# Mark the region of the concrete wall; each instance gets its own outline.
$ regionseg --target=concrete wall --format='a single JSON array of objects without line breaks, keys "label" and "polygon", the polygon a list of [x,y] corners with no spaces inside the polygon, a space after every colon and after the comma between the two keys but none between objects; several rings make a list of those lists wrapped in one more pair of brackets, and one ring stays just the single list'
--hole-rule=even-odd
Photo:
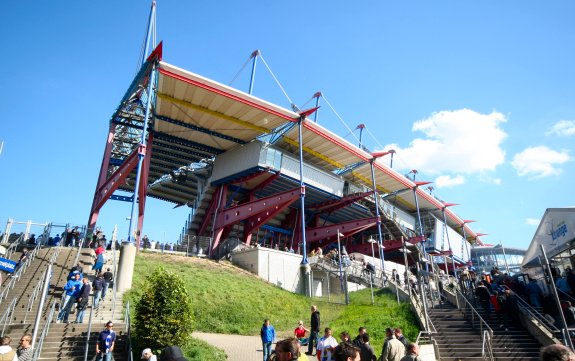
[{"label": "concrete wall", "polygon": [[257,275],[261,278],[280,287],[289,291],[299,293],[301,288],[300,279],[300,265],[302,257],[301,255],[289,253],[268,248],[252,248],[232,253],[231,259],[233,264]]},{"label": "concrete wall", "polygon": [[[302,256],[300,255],[263,247],[261,248],[251,248],[232,253],[231,261],[235,265],[257,275],[261,278],[282,288],[291,292],[297,293],[301,293],[300,266]],[[339,275],[335,273],[329,273],[324,271],[312,270],[312,297],[319,297],[325,296],[329,293],[334,294],[340,294],[342,293]],[[348,281],[347,286],[350,292],[359,290],[366,287]]]}]

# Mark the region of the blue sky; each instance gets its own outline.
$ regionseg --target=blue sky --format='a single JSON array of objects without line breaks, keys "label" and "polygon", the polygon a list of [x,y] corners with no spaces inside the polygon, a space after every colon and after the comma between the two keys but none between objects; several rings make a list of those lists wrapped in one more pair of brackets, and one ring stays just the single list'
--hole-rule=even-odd
[{"label": "blue sky", "polygon": [[[291,2],[249,1],[198,2],[158,1],[157,36],[164,41],[164,61],[228,85],[254,50],[258,49],[291,100],[302,107],[319,90],[325,97],[317,121],[353,142],[360,133],[347,130],[365,123],[364,144],[371,149],[395,148],[394,168],[404,173],[417,168],[419,180],[433,181],[433,194],[448,202],[461,204],[453,210],[464,219],[474,219],[473,230],[488,234],[482,241],[527,248],[542,215],[547,207],[575,206],[573,186],[575,130],[574,1],[437,1]],[[8,217],[24,220],[86,223],[101,162],[109,120],[136,71],[150,5],[148,1],[58,2],[34,4],[11,0],[4,3],[0,18],[0,33],[4,34],[0,94],[2,108],[0,140],[5,143],[0,158],[0,228]],[[177,239],[189,210],[149,199],[144,231],[151,239],[172,241]],[[121,239],[127,236],[128,203],[111,201],[101,210],[99,223],[108,234],[117,223]],[[290,105],[262,62],[258,63],[254,95],[286,107]],[[249,65],[231,85],[247,92],[249,77]]]}]

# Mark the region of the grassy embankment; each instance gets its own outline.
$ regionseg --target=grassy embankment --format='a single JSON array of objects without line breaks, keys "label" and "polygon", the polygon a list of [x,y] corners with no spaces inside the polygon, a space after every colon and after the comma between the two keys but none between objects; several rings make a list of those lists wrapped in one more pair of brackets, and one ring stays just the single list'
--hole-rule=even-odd
[{"label": "grassy embankment", "polygon": [[[371,343],[378,355],[381,351],[386,327],[401,327],[408,339],[415,340],[419,331],[416,321],[407,304],[398,304],[394,296],[386,290],[375,292],[375,306],[371,304],[370,289],[350,293],[350,305],[331,304],[319,299],[308,299],[300,295],[294,294],[266,282],[247,272],[226,263],[218,263],[201,259],[151,253],[141,253],[136,259],[132,290],[123,297],[133,303],[137,300],[147,277],[159,265],[182,276],[192,297],[195,310],[195,330],[204,332],[249,335],[258,335],[264,318],[269,318],[280,338],[291,336],[298,320],[302,319],[309,328],[310,304],[316,304],[321,313],[322,327],[331,327],[335,337],[342,331],[348,331],[354,338],[360,325],[366,327],[371,338]],[[191,360],[224,360],[222,353],[199,340],[195,340],[193,345],[186,347],[186,353]]]}]

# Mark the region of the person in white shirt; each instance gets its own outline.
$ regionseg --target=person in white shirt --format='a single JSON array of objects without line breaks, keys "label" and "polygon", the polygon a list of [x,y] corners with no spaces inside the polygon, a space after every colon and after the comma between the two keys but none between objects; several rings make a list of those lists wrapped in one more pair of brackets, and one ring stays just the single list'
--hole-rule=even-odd
[{"label": "person in white shirt", "polygon": [[317,346],[317,351],[321,352],[320,357],[320,361],[334,361],[332,355],[335,348],[338,344],[337,340],[332,336],[332,331],[329,327],[324,329],[324,333],[325,332],[323,337],[319,339]]},{"label": "person in white shirt", "polygon": [[5,360],[14,361],[18,361],[17,352],[17,351],[12,349],[10,345],[11,339],[9,336],[3,336],[0,340],[0,359]]}]

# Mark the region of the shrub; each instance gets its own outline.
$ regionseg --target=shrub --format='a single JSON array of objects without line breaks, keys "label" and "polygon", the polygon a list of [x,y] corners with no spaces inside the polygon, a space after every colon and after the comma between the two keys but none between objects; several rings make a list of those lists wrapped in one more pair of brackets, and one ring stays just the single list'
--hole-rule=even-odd
[{"label": "shrub", "polygon": [[183,280],[177,275],[159,266],[154,271],[144,286],[141,297],[136,303],[135,307],[134,330],[134,339],[140,347],[148,347],[154,350],[159,350],[167,346],[183,346],[190,341],[194,323],[192,300],[186,288]]}]

